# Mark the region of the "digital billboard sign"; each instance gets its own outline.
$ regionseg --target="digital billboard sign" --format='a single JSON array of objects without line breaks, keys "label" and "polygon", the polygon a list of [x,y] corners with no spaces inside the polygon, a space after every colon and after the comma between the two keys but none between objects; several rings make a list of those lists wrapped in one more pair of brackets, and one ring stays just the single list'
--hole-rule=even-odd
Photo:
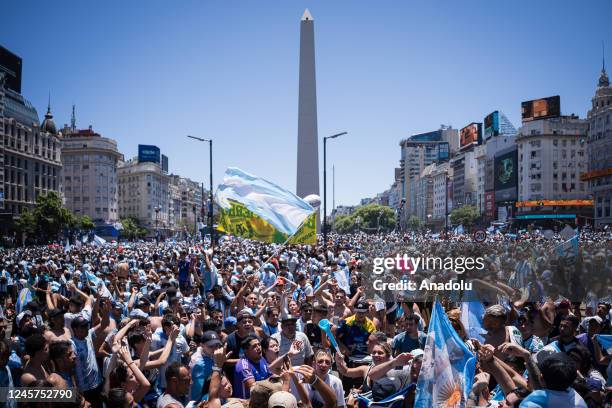
[{"label": "digital billboard sign", "polygon": [[21,94],[22,61],[22,59],[5,48],[0,45],[0,72],[3,72],[7,74],[6,79],[6,84],[8,88],[20,94]]},{"label": "digital billboard sign", "polygon": [[535,100],[525,101],[521,103],[522,113],[522,121],[526,122],[543,119],[557,117],[561,116],[560,103],[560,95]]},{"label": "digital billboard sign", "polygon": [[494,168],[495,201],[505,201],[516,200],[517,196],[518,170],[518,159],[517,150],[513,150],[495,157]]},{"label": "digital billboard sign", "polygon": [[498,136],[500,131],[499,118],[499,111],[495,111],[488,115],[484,119],[484,139],[487,140],[492,137]]},{"label": "digital billboard sign", "polygon": [[157,146],[149,145],[138,145],[138,162],[152,162],[160,164],[161,159],[160,158],[160,150]]},{"label": "digital billboard sign", "polygon": [[463,149],[475,144],[479,144],[482,139],[481,135],[482,129],[482,123],[471,123],[460,130],[460,149]]}]

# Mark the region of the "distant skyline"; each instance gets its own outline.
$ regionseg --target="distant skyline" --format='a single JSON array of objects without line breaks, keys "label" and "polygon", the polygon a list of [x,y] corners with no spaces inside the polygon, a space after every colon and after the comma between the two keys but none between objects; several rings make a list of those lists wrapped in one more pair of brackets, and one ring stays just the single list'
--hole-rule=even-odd
[{"label": "distant skyline", "polygon": [[92,128],[103,136],[115,139],[126,160],[137,155],[137,144],[156,144],[169,159],[171,172],[208,184],[208,146],[185,138],[189,134],[214,140],[214,183],[218,186],[227,167],[235,166],[294,191],[296,166],[300,19],[307,7],[314,18],[319,138],[346,130],[349,134],[328,144],[328,204],[331,204],[331,167],[336,166],[336,205],[353,205],[388,188],[393,181],[393,169],[399,165],[399,141],[413,134],[435,130],[442,124],[460,128],[471,122],[481,122],[488,113],[499,109],[519,128],[521,101],[560,94],[562,114],[586,117],[601,68],[601,40],[605,40],[607,60],[611,61],[612,30],[609,23],[612,1],[598,0],[582,4],[567,0],[494,2],[484,0],[425,2],[312,1],[224,2],[190,0],[175,2],[157,0],[89,2],[69,0],[60,2],[5,2],[0,30],[0,44],[23,58],[23,95],[36,107],[41,121],[46,111],[48,94],[57,126],[70,123],[72,104],[76,105],[77,128]]}]

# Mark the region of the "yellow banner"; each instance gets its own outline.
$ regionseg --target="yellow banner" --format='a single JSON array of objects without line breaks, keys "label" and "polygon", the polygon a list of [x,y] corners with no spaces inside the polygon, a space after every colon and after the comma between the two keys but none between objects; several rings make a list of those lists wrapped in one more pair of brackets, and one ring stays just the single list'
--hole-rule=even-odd
[{"label": "yellow banner", "polygon": [[316,232],[316,217],[317,213],[313,212],[304,222],[295,234],[289,239],[288,244],[306,244],[315,245],[317,241]]},{"label": "yellow banner", "polygon": [[[251,211],[243,204],[233,200],[229,200],[231,207],[228,209],[221,208],[219,229],[229,234],[249,239],[270,243],[285,243],[290,236],[277,230],[268,222]],[[316,244],[316,213],[313,213],[302,225],[295,235],[290,239],[289,243],[294,244]]]}]

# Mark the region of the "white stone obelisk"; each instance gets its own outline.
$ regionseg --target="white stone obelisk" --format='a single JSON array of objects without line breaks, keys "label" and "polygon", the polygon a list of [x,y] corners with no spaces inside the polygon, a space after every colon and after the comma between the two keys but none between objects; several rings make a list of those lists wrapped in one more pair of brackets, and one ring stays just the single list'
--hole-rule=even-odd
[{"label": "white stone obelisk", "polygon": [[299,87],[298,118],[297,178],[296,194],[303,198],[312,194],[319,195],[319,170],[318,147],[316,90],[314,34],[314,21],[308,9],[306,9],[302,17],[300,27]]}]

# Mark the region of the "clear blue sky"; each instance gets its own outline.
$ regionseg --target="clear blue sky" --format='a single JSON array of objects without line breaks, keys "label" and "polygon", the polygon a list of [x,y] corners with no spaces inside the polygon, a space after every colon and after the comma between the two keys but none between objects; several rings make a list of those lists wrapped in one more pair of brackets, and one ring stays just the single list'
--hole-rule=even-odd
[{"label": "clear blue sky", "polygon": [[319,137],[347,130],[349,135],[328,144],[329,205],[331,201],[331,165],[336,166],[336,204],[351,204],[389,188],[400,154],[398,142],[411,134],[434,130],[444,123],[459,128],[499,108],[518,127],[520,120],[520,101],[559,94],[563,114],[586,115],[601,67],[601,39],[606,41],[608,58],[612,67],[612,2],[606,0],[583,2],[561,0],[539,1],[266,1],[47,1],[7,1],[3,3],[0,43],[23,58],[23,93],[44,116],[49,90],[52,95],[52,109],[59,127],[70,120],[71,104],[77,104],[77,126],[84,128],[91,124],[102,135],[116,139],[127,159],[137,154],[137,144],[156,144],[170,159],[170,171],[208,184],[208,153],[205,146],[184,137],[189,134],[215,139],[215,185],[228,166],[237,166],[295,191],[296,163],[299,41],[299,20],[308,6],[315,20]]}]

